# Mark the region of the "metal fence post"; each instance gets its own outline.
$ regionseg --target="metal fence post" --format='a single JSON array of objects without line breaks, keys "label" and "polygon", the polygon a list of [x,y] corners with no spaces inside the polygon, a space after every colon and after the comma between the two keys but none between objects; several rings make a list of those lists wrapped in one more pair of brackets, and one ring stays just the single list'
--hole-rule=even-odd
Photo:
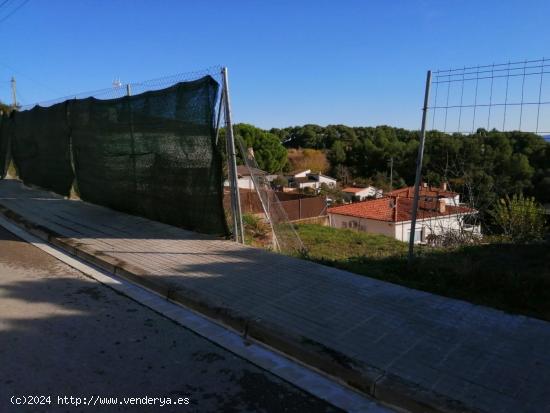
[{"label": "metal fence post", "polygon": [[232,206],[235,242],[245,243],[243,224],[241,210],[240,196],[238,184],[236,161],[235,143],[234,138],[231,114],[231,108],[229,94],[228,75],[226,66],[222,69],[223,87],[222,99],[224,97],[224,108],[226,136],[228,163],[228,178],[231,190]]},{"label": "metal fence post", "polygon": [[409,240],[408,261],[408,265],[411,266],[414,256],[414,247],[417,212],[419,200],[420,184],[425,141],[426,129],[426,124],[430,91],[431,85],[431,71],[427,72],[425,91],[422,120],[420,140],[417,159],[413,201],[411,223],[411,230]]}]

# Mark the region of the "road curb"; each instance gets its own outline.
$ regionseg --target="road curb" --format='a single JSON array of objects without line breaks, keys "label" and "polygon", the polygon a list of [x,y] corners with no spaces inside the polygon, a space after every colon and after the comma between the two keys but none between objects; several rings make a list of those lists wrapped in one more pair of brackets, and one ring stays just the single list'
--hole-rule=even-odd
[{"label": "road curb", "polygon": [[95,250],[72,239],[64,237],[54,231],[29,220],[3,205],[0,205],[0,213],[13,223],[39,238],[89,263],[147,289],[177,304],[185,306],[225,325],[238,332],[243,336],[257,341],[329,376],[386,404],[414,413],[484,413],[469,408],[461,403],[419,386],[403,378],[350,358],[339,352],[304,336],[290,332],[282,326],[260,319],[253,319],[231,308],[223,301],[216,302],[206,298],[198,291],[179,287],[175,289],[152,276],[140,268],[111,256],[104,252]]}]

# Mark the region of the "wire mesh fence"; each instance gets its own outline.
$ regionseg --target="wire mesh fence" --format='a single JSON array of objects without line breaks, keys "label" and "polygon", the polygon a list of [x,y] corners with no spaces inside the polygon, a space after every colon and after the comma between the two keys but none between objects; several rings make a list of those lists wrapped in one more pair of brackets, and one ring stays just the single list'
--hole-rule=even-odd
[{"label": "wire mesh fence", "polygon": [[[417,164],[422,166],[422,171],[417,170],[414,195],[418,208],[412,210],[413,224],[416,217],[419,221],[411,228],[409,235],[409,256],[411,260],[414,243],[463,243],[481,239],[480,228],[487,234],[495,228],[490,216],[496,204],[509,195],[520,193],[535,196],[543,202],[549,197],[545,190],[550,180],[547,162],[550,152],[541,136],[550,133],[550,59],[539,59],[471,66],[428,72],[422,134]],[[440,206],[442,211],[436,221],[446,223],[436,228],[423,217],[437,211]],[[431,193],[429,184],[433,182],[447,186],[446,191]],[[451,220],[443,216],[450,215],[449,208],[468,208]],[[423,141],[425,137],[427,159],[422,162],[424,152]],[[426,115],[428,119],[425,129],[424,122]],[[426,129],[432,130],[424,135]]]},{"label": "wire mesh fence", "polygon": [[[236,138],[237,150],[241,151],[241,159],[251,172],[251,176],[254,182],[254,189],[258,196],[263,207],[264,217],[271,229],[272,234],[271,238],[273,249],[279,251],[296,255],[303,253],[304,247],[299,237],[287,215],[270,183],[262,176],[257,174],[258,166],[253,156],[248,156],[241,140]],[[213,66],[205,69],[175,74],[148,80],[124,84],[115,80],[112,87],[96,90],[77,93],[45,101],[22,105],[18,110],[25,112],[37,107],[44,108],[50,108],[62,102],[92,98],[104,101],[121,98],[127,96],[134,96],[142,93],[165,89],[182,82],[191,82],[209,75],[220,84],[223,84],[222,66]],[[220,135],[219,131],[225,120],[225,113],[222,107],[222,87],[216,97],[220,105],[216,105],[215,121],[216,135],[216,144],[219,149],[224,152],[227,160],[227,145],[217,141]],[[225,215],[229,230],[234,236],[238,230],[234,226],[233,212],[231,207],[225,207]],[[222,179],[232,182],[229,169],[224,165]],[[224,191],[224,197],[231,197],[230,193]]]},{"label": "wire mesh fence", "polygon": [[306,249],[280,200],[272,186],[260,169],[252,152],[246,148],[241,138],[237,136],[236,141],[243,160],[253,181],[253,185],[259,197],[264,215],[272,231],[271,238],[273,249],[288,254],[299,256],[306,254]]},{"label": "wire mesh fence", "polygon": [[434,71],[432,75],[432,98],[429,108],[431,119],[431,128],[450,133],[474,133],[479,127],[488,130],[496,129],[502,131],[516,130],[544,134],[550,134],[550,59],[537,59],[487,65],[482,65]]},{"label": "wire mesh fence", "polygon": [[21,105],[20,110],[27,110],[37,106],[48,107],[61,102],[72,99],[82,99],[90,97],[103,100],[120,98],[129,95],[134,95],[149,91],[153,91],[167,88],[181,82],[186,82],[198,79],[208,75],[215,79],[221,85],[221,74],[222,66],[218,65],[199,70],[184,72],[147,80],[128,83],[122,83],[118,81],[114,81],[112,87],[101,89],[81,92],[61,97],[29,104]]}]

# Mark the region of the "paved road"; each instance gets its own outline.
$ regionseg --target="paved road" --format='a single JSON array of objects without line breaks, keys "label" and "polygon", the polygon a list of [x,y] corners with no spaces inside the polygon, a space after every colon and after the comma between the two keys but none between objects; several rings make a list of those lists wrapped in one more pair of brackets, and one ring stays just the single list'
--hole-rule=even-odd
[{"label": "paved road", "polygon": [[[152,311],[84,276],[80,273],[38,249],[16,238],[0,227],[0,412],[52,411],[75,412],[79,411],[234,412],[332,412],[336,409],[215,345]],[[191,405],[156,407],[127,407],[55,406],[58,396],[88,397],[92,395],[109,396],[190,398]],[[9,400],[12,395],[51,395],[52,406],[13,406]]]},{"label": "paved road", "polygon": [[371,391],[377,399],[403,406],[411,399],[419,403],[418,412],[425,404],[447,409],[450,405],[457,411],[467,410],[491,413],[550,413],[550,322],[515,315],[353,274],[333,268],[208,237],[88,203],[68,200],[45,191],[28,188],[13,180],[2,180],[0,184],[0,208],[13,220],[23,221],[44,236],[55,234],[55,240],[91,258],[114,266],[124,274],[156,288],[176,300],[194,304],[245,330],[250,325],[250,335]]}]

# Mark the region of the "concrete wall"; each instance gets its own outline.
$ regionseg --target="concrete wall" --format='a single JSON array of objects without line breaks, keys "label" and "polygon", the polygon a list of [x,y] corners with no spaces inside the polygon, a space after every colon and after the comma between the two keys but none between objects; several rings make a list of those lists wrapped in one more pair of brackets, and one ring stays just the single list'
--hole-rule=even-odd
[{"label": "concrete wall", "polygon": [[319,216],[310,218],[306,218],[292,221],[293,223],[300,224],[314,224],[324,226],[329,226],[329,220],[327,215],[321,215],[323,216]]}]

